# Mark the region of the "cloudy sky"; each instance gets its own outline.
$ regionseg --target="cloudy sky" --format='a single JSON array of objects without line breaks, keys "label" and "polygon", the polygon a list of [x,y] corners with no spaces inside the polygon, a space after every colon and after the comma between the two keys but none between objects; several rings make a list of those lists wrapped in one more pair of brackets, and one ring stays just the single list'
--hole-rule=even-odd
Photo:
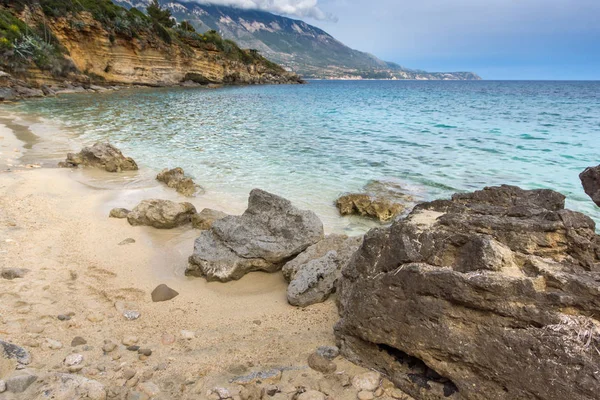
[{"label": "cloudy sky", "polygon": [[407,67],[436,71],[473,70],[486,79],[600,79],[600,0],[212,0],[216,3],[226,3],[259,8],[300,18],[325,30],[349,46],[372,53],[383,59],[396,62]]}]

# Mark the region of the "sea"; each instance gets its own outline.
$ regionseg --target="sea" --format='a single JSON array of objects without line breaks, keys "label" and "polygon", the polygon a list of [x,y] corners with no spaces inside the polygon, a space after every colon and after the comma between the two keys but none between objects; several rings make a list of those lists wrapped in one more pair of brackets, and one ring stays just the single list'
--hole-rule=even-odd
[{"label": "sea", "polygon": [[109,141],[137,161],[144,172],[127,185],[149,185],[156,172],[164,168],[181,167],[205,189],[203,195],[243,204],[252,188],[260,188],[287,198],[299,207],[314,210],[332,230],[349,233],[364,231],[378,224],[358,218],[340,218],[333,203],[341,194],[360,191],[374,181],[398,185],[417,202],[449,197],[456,192],[472,191],[495,185],[508,184],[528,189],[547,188],[567,195],[567,207],[585,213],[600,223],[600,210],[583,191],[578,175],[587,167],[600,164],[600,82],[504,81],[310,81],[305,85],[243,86],[213,89],[197,88],[174,88],[130,89],[112,92],[73,94],[0,106],[5,111],[28,116],[54,127],[49,135],[38,134],[36,141],[42,150],[47,142],[63,143],[62,147],[51,147],[56,154],[100,141]]}]

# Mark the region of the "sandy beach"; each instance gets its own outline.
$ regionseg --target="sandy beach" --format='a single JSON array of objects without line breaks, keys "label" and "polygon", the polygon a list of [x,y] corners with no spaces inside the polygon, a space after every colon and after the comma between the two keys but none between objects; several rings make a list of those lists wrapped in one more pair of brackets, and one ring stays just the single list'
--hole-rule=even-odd
[{"label": "sandy beach", "polygon": [[[153,398],[211,398],[209,392],[213,387],[226,387],[234,393],[243,387],[229,382],[236,377],[274,369],[284,372],[274,380],[295,394],[295,387],[317,388],[322,375],[307,367],[307,356],[319,346],[334,345],[333,327],[338,319],[334,300],[302,309],[289,306],[286,300],[286,283],[281,274],[252,273],[238,281],[227,283],[207,283],[204,279],[184,277],[184,270],[198,232],[189,227],[161,231],[146,227],[131,227],[126,220],[108,219],[108,212],[114,206],[131,206],[140,198],[156,197],[183,201],[176,192],[161,186],[137,189],[104,189],[97,186],[105,179],[128,179],[127,175],[116,178],[108,173],[54,168],[41,168],[23,165],[19,159],[28,150],[5,123],[0,128],[1,164],[0,183],[0,269],[22,268],[27,270],[22,279],[0,279],[0,338],[22,346],[33,355],[29,368],[39,378],[29,391],[29,398],[44,398],[43,389],[52,385],[57,373],[69,373],[63,361],[71,352],[83,355],[83,367],[79,374],[104,384],[109,398],[149,398],[143,382],[151,382],[161,390]],[[149,293],[159,284],[166,284],[180,293],[174,300],[153,304]],[[130,342],[153,351],[149,358],[125,349]],[[361,370],[347,362],[339,361],[338,371],[348,375]],[[140,312],[138,320],[127,320],[123,315],[123,309]],[[205,203],[200,195],[192,200],[198,209],[219,205]],[[71,343],[75,337],[84,338],[86,345],[72,348]],[[117,344],[116,350],[107,352],[102,349],[107,341]],[[18,394],[3,393],[1,399],[20,399]],[[356,391],[348,388],[348,398],[356,398]],[[59,320],[58,315],[70,315],[70,320]],[[119,244],[130,237],[135,243]],[[133,370],[136,377],[127,380]]]}]

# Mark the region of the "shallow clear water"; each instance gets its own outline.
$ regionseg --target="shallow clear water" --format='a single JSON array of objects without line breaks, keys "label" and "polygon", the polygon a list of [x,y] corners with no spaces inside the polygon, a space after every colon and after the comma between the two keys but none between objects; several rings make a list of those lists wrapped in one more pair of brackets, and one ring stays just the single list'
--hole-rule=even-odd
[{"label": "shallow clear water", "polygon": [[586,167],[600,163],[600,82],[439,82],[383,81],[346,82],[315,81],[303,86],[265,86],[233,87],[214,90],[177,88],[132,90],[101,94],[78,94],[21,103],[7,107],[11,110],[31,113],[63,123],[65,132],[87,144],[106,138],[147,168],[182,167],[207,189],[207,195],[224,194],[243,202],[252,188],[259,187],[287,197],[299,206],[317,211],[327,224],[340,224],[349,230],[362,228],[357,219],[339,220],[332,203],[340,193],[360,190],[369,180],[396,180],[421,199],[445,197],[452,193],[506,183],[528,188],[551,188],[568,195],[568,207],[584,212],[600,223],[600,211],[583,192],[577,175]]}]

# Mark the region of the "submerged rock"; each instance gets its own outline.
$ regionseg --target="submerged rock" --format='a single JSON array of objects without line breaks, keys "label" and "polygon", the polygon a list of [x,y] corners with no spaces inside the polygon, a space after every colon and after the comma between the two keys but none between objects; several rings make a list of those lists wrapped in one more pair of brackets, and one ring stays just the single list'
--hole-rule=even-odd
[{"label": "submerged rock", "polygon": [[195,207],[190,203],[186,202],[182,203],[178,203],[168,200],[151,199],[149,200],[144,200],[129,213],[127,215],[127,219],[130,224],[134,226],[144,225],[153,227],[159,229],[169,229],[190,223],[192,217],[196,212]]},{"label": "submerged rock", "polygon": [[162,170],[156,177],[157,180],[164,183],[169,187],[174,189],[182,195],[190,197],[194,195],[197,191],[201,190],[200,186],[195,184],[191,177],[186,176],[182,168],[178,167],[170,170],[166,169]]},{"label": "submerged rock", "polygon": [[418,205],[407,218],[396,222],[388,228],[371,230],[340,278],[339,310],[341,318],[335,329],[342,354],[350,360],[384,373],[402,390],[419,399],[456,399],[479,400],[521,399],[566,399],[593,400],[600,391],[600,381],[597,376],[600,354],[594,349],[600,345],[600,300],[600,238],[596,235],[594,222],[585,215],[564,209],[564,195],[548,190],[524,190],[509,185],[453,196],[451,200],[442,200]]},{"label": "submerged rock", "polygon": [[579,176],[583,186],[585,192],[594,202],[598,206],[600,206],[600,165],[595,167],[590,167],[583,171]]},{"label": "submerged rock", "polygon": [[239,279],[248,272],[257,271],[273,272],[278,270],[289,260],[323,238],[323,224],[313,212],[300,210],[293,206],[290,201],[255,188],[250,194],[247,210],[240,216],[228,216],[215,222],[210,230],[203,231],[196,241],[186,274],[196,276],[205,276],[207,280],[229,281]]},{"label": "submerged rock", "polygon": [[199,213],[192,215],[192,226],[197,229],[203,230],[207,230],[211,228],[214,222],[227,216],[227,214],[213,209],[205,208]]},{"label": "submerged rock", "polygon": [[83,166],[100,168],[110,172],[117,172],[135,170],[139,169],[136,163],[132,158],[124,156],[120,150],[108,143],[103,143],[99,142],[90,147],[85,147],[78,153],[68,153],[66,161],[59,163],[59,167],[72,167]]}]

